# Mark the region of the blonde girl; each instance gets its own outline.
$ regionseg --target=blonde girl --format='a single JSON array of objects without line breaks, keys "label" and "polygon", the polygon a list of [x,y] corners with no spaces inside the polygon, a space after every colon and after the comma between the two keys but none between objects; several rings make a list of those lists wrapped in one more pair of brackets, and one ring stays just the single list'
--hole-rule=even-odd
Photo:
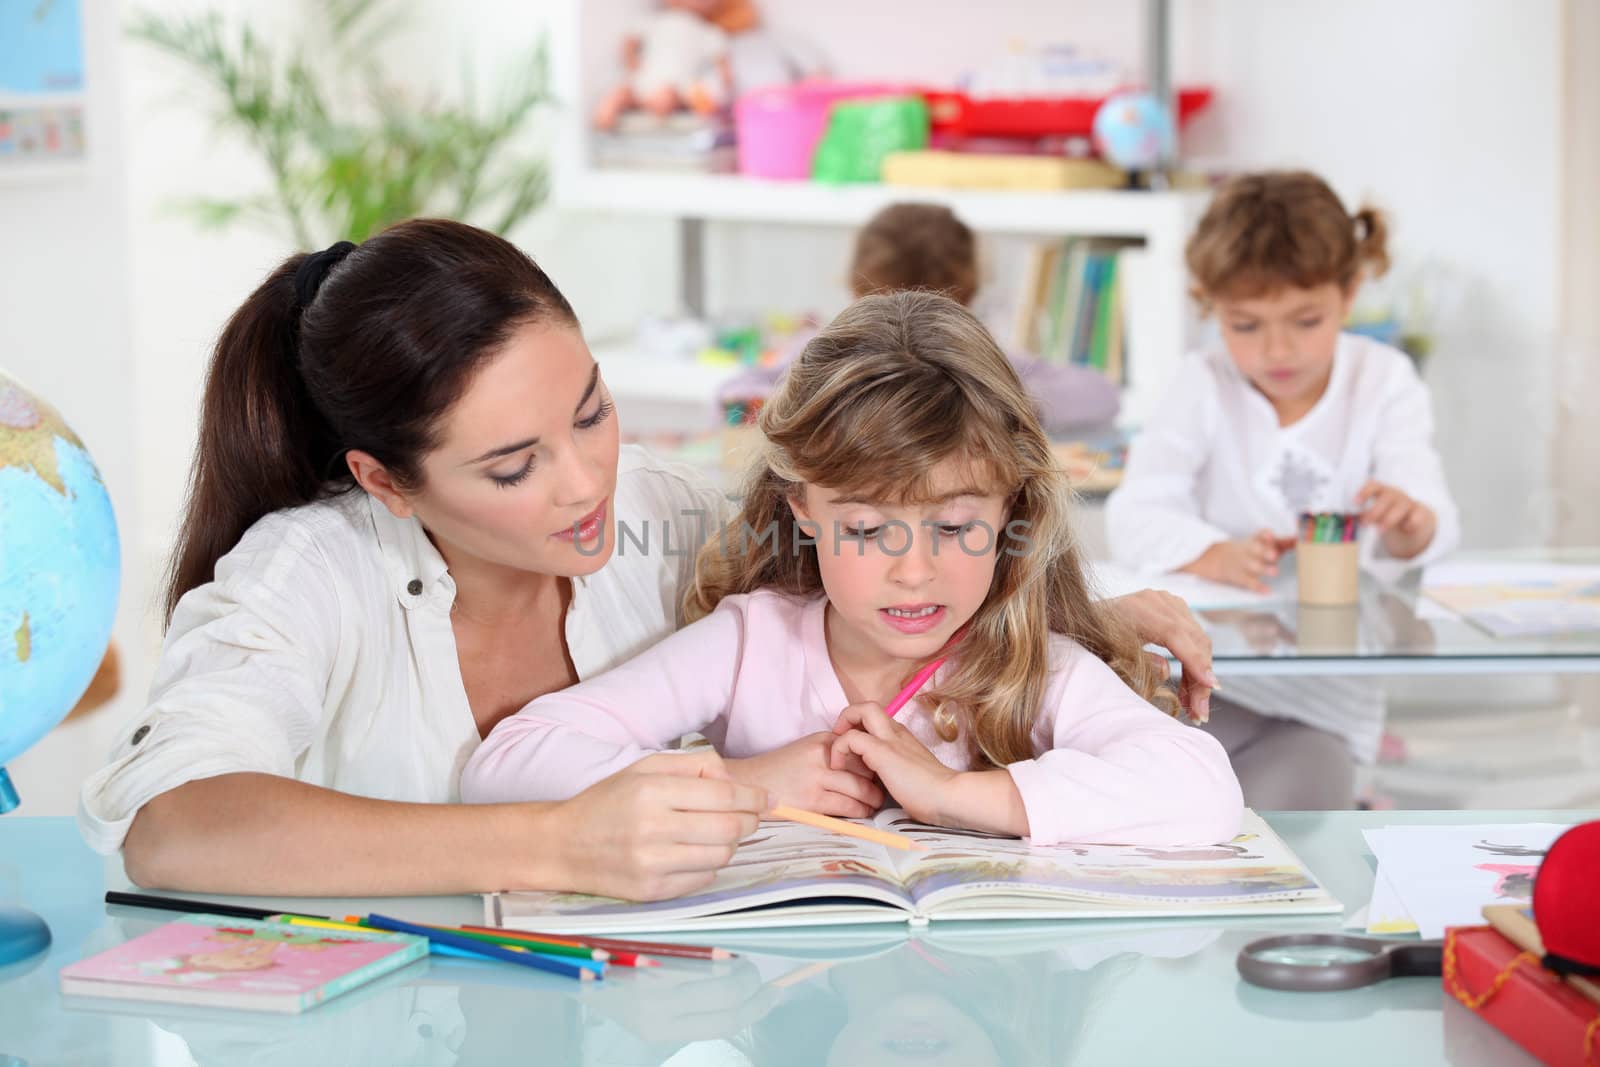
[{"label": "blonde girl", "polygon": [[[1068,491],[1028,397],[1002,351],[969,311],[942,295],[902,292],[858,299],[807,346],[762,414],[765,454],[747,482],[740,516],[703,547],[685,610],[695,623],[605,675],[535,701],[495,729],[462,772],[465,800],[558,799],[697,730],[719,747],[735,780],[762,786],[779,802],[859,818],[891,798],[921,821],[1056,841],[1227,841],[1241,816],[1238,787],[1220,746],[1150,703],[1172,703],[1138,641],[1090,599],[1065,517]],[[917,669],[942,652],[949,658],[918,697],[891,719],[883,707]]]}]

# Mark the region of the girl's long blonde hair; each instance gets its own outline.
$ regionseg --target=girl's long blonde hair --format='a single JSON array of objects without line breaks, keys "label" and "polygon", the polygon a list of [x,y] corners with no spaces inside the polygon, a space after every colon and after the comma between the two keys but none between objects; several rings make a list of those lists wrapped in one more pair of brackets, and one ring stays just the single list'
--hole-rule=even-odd
[{"label": "girl's long blonde hair", "polygon": [[1107,663],[1141,696],[1175,712],[1177,703],[1132,631],[1091,599],[1067,519],[1068,487],[1019,377],[976,317],[952,299],[925,292],[900,292],[858,299],[804,348],[761,413],[764,448],[747,479],[739,519],[700,550],[694,584],[685,597],[685,615],[692,620],[710,613],[725,596],[768,588],[805,596],[823,591],[817,555],[789,509],[806,482],[874,500],[908,504],[928,501],[933,468],[954,458],[1009,501],[1007,531],[994,531],[997,565],[990,593],[967,625],[948,677],[926,696],[939,708],[935,722],[946,741],[965,733],[973,752],[997,767],[1034,756],[1032,734],[1049,676],[1049,634],[1064,634]]}]

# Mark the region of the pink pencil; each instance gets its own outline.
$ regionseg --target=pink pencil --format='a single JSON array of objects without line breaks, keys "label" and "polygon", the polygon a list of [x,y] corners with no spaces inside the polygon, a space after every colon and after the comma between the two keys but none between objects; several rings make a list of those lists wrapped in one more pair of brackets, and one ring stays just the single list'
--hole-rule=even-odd
[{"label": "pink pencil", "polygon": [[919,670],[908,683],[894,698],[885,709],[886,714],[892,718],[910,701],[927,681],[945,662],[946,656],[940,656]]}]

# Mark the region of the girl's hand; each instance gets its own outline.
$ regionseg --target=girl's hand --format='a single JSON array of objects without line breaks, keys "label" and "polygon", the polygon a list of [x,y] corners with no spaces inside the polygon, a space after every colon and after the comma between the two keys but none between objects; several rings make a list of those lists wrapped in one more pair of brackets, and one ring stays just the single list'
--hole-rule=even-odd
[{"label": "girl's hand", "polygon": [[946,766],[907,728],[889,717],[877,702],[863,702],[845,707],[835,724],[831,748],[831,766],[844,767],[857,758],[876,775],[899,805],[919,821],[927,823],[948,823],[948,793],[959,773]]},{"label": "girl's hand", "polygon": [[782,747],[754,757],[724,760],[729,775],[738,781],[767,790],[774,804],[785,804],[823,814],[846,818],[868,818],[884,804],[884,793],[872,771],[859,759],[835,764],[831,761],[833,733],[819,732],[799,739]]},{"label": "girl's hand", "polygon": [[1263,578],[1277,576],[1277,561],[1295,545],[1295,538],[1281,538],[1263,528],[1249,537],[1213,544],[1200,557],[1180,570],[1211,580],[1242,587],[1258,593],[1269,592]]},{"label": "girl's hand", "polygon": [[739,842],[754,832],[769,803],[765,791],[730,780],[720,755],[711,753],[651,755],[560,804],[558,824],[563,830],[559,837],[539,844],[565,851],[564,862],[573,890],[638,901],[672,898],[710,885],[716,870],[727,864]]},{"label": "girl's hand", "polygon": [[1424,550],[1433,538],[1436,528],[1436,516],[1432,509],[1413,499],[1397,488],[1375,481],[1368,481],[1356,495],[1356,504],[1361,511],[1361,521],[1375,527],[1380,531],[1386,551],[1396,559],[1410,559]]},{"label": "girl's hand", "polygon": [[[1182,666],[1179,694],[1180,704],[1196,722],[1208,722],[1210,691],[1218,685],[1213,669],[1211,639],[1182,599],[1170,593],[1148,589],[1107,600],[1103,605],[1130,626],[1143,643],[1160,645],[1169,650]],[[1150,651],[1162,673],[1168,670],[1166,658]]]},{"label": "girl's hand", "polygon": [[958,772],[946,766],[905,727],[888,716],[877,702],[864,702],[846,707],[836,723],[832,757],[836,765],[857,757],[876,772],[897,803],[919,822],[1023,837],[1029,832],[1026,810],[1010,774],[1004,769]]}]

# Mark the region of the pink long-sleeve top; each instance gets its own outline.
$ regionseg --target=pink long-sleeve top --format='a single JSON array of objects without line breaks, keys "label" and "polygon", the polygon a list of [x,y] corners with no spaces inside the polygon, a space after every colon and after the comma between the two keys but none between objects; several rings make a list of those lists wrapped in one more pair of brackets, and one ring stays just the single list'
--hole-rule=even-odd
[{"label": "pink long-sleeve top", "polygon": [[[813,733],[830,730],[848,701],[829,658],[824,623],[826,600],[762,591],[725,598],[711,615],[680,630],[629,661],[566,690],[540,697],[495,727],[464,768],[460,784],[462,800],[474,803],[564,799],[689,733],[700,731],[728,758],[762,754]],[[1207,733],[1172,719],[1139,697],[1103,662],[1066,637],[1052,634],[1050,679],[1033,733],[1034,757],[1006,766],[1024,803],[1033,843],[1108,842],[1152,845],[1227,841],[1237,832],[1243,810],[1240,788],[1222,746]],[[965,744],[938,737],[928,705],[914,700],[897,717],[946,765],[957,770],[976,769]]]}]

